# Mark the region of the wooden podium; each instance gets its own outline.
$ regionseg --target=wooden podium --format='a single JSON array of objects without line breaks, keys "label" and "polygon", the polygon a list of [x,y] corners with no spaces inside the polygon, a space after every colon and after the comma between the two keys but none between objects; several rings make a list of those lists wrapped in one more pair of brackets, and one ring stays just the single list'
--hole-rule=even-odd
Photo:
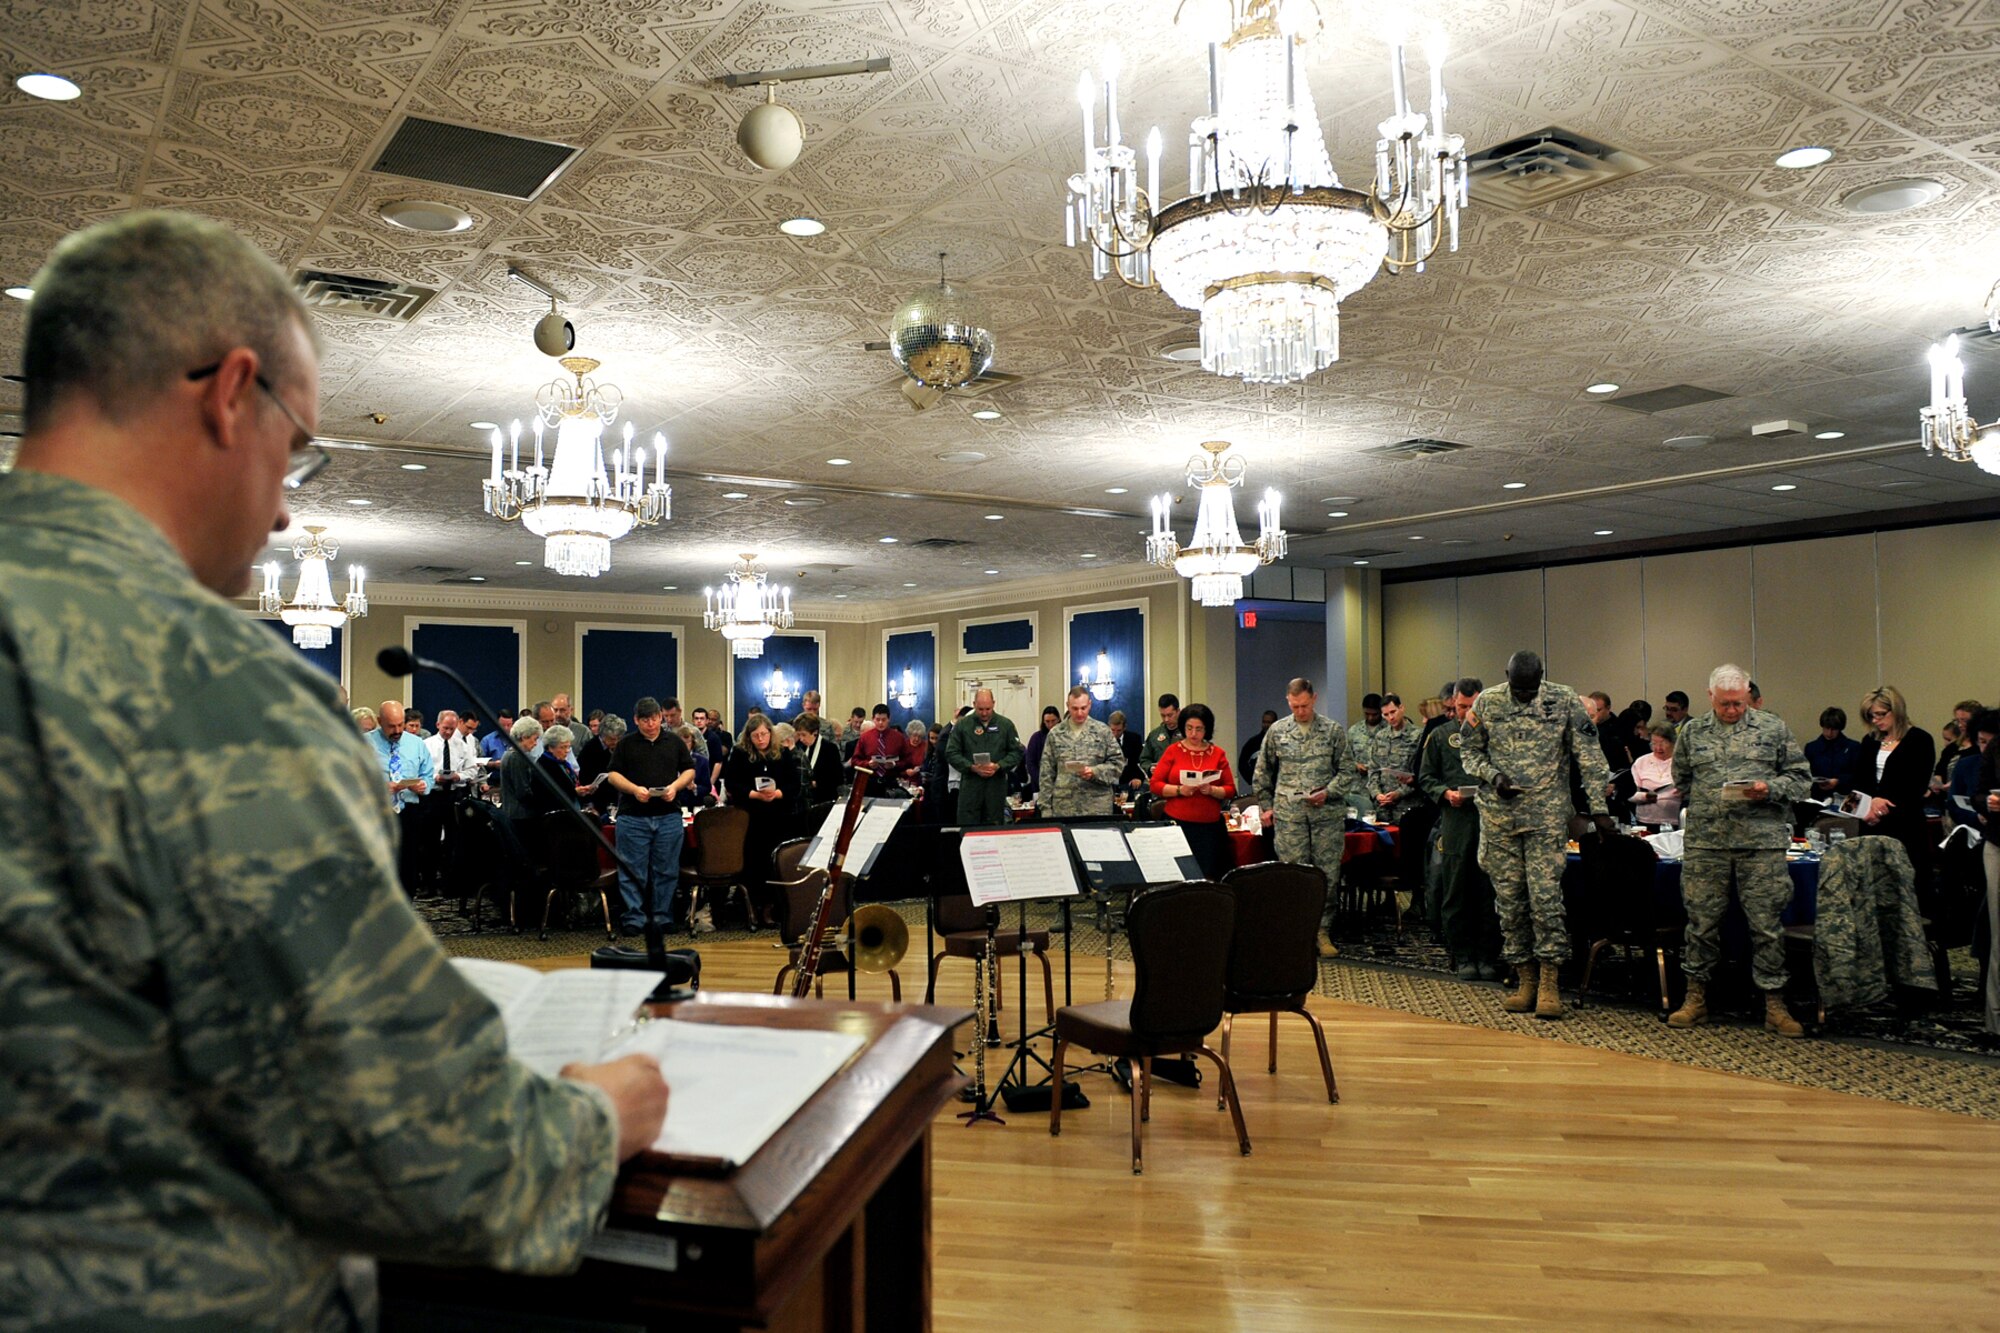
[{"label": "wooden podium", "polygon": [[384,1333],[539,1330],[617,1333],[739,1330],[928,1331],[931,1307],[929,1138],[932,1121],[966,1083],[953,1066],[952,1031],[972,1013],[930,1006],[800,1000],[762,995],[705,993],[690,1001],[655,1008],[659,1015],[685,1021],[837,1030],[867,1036],[868,1044],[745,1164],[725,1176],[687,1175],[637,1157],[622,1171],[611,1202],[608,1238],[630,1246],[640,1262],[612,1263],[588,1258],[575,1274],[551,1278],[384,1262],[380,1271]]}]

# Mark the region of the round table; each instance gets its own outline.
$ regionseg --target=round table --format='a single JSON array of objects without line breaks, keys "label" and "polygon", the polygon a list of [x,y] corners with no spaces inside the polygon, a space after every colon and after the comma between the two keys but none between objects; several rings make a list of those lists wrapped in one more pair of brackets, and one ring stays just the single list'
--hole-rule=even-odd
[{"label": "round table", "polygon": [[[1265,831],[1232,831],[1228,834],[1233,865],[1240,866],[1255,864],[1275,859]],[[1372,854],[1383,847],[1392,846],[1396,830],[1395,825],[1380,829],[1371,828],[1351,829],[1346,833],[1342,860],[1343,864]]]}]

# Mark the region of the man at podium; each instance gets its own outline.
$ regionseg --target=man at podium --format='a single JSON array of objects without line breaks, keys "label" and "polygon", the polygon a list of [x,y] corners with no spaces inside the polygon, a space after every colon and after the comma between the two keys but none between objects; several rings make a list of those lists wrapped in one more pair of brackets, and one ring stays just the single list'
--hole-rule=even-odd
[{"label": "man at podium", "polygon": [[[667,1098],[657,1063],[638,1056],[545,1079],[509,1057],[498,1013],[452,966],[397,887],[396,836],[379,770],[339,704],[338,686],[234,606],[269,535],[288,526],[284,495],[327,461],[313,443],[319,374],[310,320],[282,271],[227,228],[188,214],[141,211],[68,237],[35,279],[23,354],[26,428],[14,472],[0,477],[0,753],[0,1067],[0,1214],[0,1324],[48,1329],[337,1329],[365,1318],[367,1294],[342,1256],[389,1254],[542,1273],[570,1269],[605,1213],[618,1163],[656,1138]],[[188,720],[228,715],[241,723],[220,737]]]}]

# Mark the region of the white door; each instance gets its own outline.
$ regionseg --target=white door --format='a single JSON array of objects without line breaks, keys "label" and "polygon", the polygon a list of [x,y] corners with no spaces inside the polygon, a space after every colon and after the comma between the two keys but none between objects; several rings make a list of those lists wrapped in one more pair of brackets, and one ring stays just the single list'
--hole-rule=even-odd
[{"label": "white door", "polygon": [[963,671],[956,674],[956,701],[952,710],[955,715],[958,706],[971,706],[976,690],[991,689],[995,700],[995,711],[1013,721],[1024,742],[1033,732],[1037,724],[1041,705],[1039,699],[1039,667],[1009,670]]}]

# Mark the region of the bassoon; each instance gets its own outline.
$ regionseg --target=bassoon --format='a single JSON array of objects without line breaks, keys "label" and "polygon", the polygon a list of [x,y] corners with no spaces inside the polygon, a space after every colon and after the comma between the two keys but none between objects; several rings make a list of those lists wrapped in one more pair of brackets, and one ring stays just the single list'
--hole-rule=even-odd
[{"label": "bassoon", "polygon": [[855,766],[853,784],[837,838],[825,871],[826,882],[801,942],[792,997],[806,999],[813,990],[828,932],[828,918],[843,871],[844,862],[865,804],[866,789],[870,772],[866,767]]}]

